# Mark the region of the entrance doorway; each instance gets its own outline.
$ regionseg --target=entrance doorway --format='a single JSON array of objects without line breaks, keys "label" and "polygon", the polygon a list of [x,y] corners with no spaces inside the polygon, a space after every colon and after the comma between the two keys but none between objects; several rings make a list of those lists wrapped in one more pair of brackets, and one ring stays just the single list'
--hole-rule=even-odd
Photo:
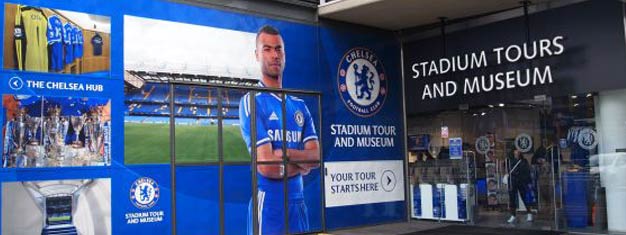
[{"label": "entrance doorway", "polygon": [[[578,94],[561,97],[538,96],[528,100],[480,105],[469,105],[456,110],[446,110],[407,118],[409,141],[409,157],[413,218],[421,219],[475,224],[481,226],[541,230],[580,231],[602,234],[607,233],[606,202],[605,190],[601,184],[599,162],[597,129],[599,112],[597,105],[601,98],[596,94]],[[459,202],[451,204],[458,213],[467,213],[466,219],[455,220],[443,212],[450,212],[451,194]],[[457,196],[445,190],[456,188]],[[458,148],[462,148],[462,157],[458,157]]]}]

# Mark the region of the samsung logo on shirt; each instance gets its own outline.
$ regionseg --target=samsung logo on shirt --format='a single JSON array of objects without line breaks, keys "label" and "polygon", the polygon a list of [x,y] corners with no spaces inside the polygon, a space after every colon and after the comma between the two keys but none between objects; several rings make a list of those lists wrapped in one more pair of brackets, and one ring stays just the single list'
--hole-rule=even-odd
[{"label": "samsung logo on shirt", "polygon": [[[302,132],[300,131],[286,131],[286,141],[289,142],[300,142],[302,138]],[[283,134],[281,130],[277,129],[273,130],[269,130],[267,131],[268,135],[272,141],[283,141]]]}]

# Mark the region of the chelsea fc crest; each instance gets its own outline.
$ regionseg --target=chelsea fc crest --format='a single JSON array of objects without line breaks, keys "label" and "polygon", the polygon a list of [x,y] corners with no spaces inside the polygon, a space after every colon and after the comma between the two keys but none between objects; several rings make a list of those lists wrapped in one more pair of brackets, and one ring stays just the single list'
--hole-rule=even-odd
[{"label": "chelsea fc crest", "polygon": [[360,117],[369,117],[374,115],[382,109],[388,91],[387,86],[387,79],[385,75],[383,64],[373,52],[365,48],[352,48],[345,53],[339,65],[337,78],[340,97],[341,97],[348,110]]},{"label": "chelsea fc crest", "polygon": [[302,112],[298,110],[299,111],[296,111],[294,115],[294,119],[298,126],[301,127],[304,125],[304,116]]},{"label": "chelsea fc crest", "polygon": [[147,177],[143,177],[134,181],[131,187],[130,192],[130,200],[137,208],[142,209],[148,209],[154,206],[157,202],[160,196],[160,192],[158,184],[151,178]]},{"label": "chelsea fc crest", "polygon": [[521,133],[523,134],[519,134],[515,139],[514,146],[515,144],[516,149],[523,153],[526,153],[531,151],[533,147],[533,142],[531,136],[525,133]]},{"label": "chelsea fc crest", "polygon": [[596,132],[591,128],[584,128],[579,132],[578,136],[578,140],[577,140],[580,147],[587,150],[593,150],[598,144],[598,140]]}]

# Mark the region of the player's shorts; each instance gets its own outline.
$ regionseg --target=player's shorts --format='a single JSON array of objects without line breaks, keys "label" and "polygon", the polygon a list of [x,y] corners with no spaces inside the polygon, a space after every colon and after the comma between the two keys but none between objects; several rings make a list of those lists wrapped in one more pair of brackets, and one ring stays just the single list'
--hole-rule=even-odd
[{"label": "player's shorts", "polygon": [[[268,195],[266,191],[258,190],[258,207],[259,235],[281,235],[285,234],[285,217],[283,196]],[[307,208],[304,202],[302,195],[289,195],[288,205],[289,233],[301,233],[309,231],[309,222]],[[252,199],[249,204],[248,213],[248,225],[247,227],[248,235],[253,235],[253,211],[254,209]]]},{"label": "player's shorts", "polygon": [[49,62],[50,71],[57,72],[63,70],[64,65],[63,56],[63,50],[64,44],[61,42],[56,42],[50,45],[50,47],[49,58],[50,56],[50,64]]},{"label": "player's shorts", "polygon": [[65,65],[73,63],[74,59],[73,45],[71,44],[65,44],[65,54],[64,59],[65,57]]}]

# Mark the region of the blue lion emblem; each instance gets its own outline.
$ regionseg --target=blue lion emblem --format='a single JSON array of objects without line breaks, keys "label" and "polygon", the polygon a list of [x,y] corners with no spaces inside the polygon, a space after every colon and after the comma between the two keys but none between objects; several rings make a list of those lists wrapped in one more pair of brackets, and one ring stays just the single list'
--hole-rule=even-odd
[{"label": "blue lion emblem", "polygon": [[355,91],[358,99],[363,99],[364,94],[367,94],[366,100],[371,99],[371,92],[375,84],[374,77],[374,73],[370,71],[370,69],[367,65],[363,65],[360,72],[357,64],[353,65],[355,77]]},{"label": "blue lion emblem", "polygon": [[371,117],[381,110],[385,102],[388,92],[387,79],[385,75],[383,63],[377,57],[374,52],[366,48],[356,47],[346,51],[339,64],[337,74],[337,85],[339,97],[341,98],[349,111],[360,117]]},{"label": "blue lion emblem", "polygon": [[152,193],[152,189],[148,185],[144,185],[146,186],[140,187],[140,189],[141,201],[145,201],[149,200],[150,196]]},{"label": "blue lion emblem", "polygon": [[160,190],[158,185],[156,181],[151,178],[147,177],[141,177],[133,182],[130,189],[130,199],[133,205],[140,209],[148,209],[154,206],[157,202],[160,196]]}]

